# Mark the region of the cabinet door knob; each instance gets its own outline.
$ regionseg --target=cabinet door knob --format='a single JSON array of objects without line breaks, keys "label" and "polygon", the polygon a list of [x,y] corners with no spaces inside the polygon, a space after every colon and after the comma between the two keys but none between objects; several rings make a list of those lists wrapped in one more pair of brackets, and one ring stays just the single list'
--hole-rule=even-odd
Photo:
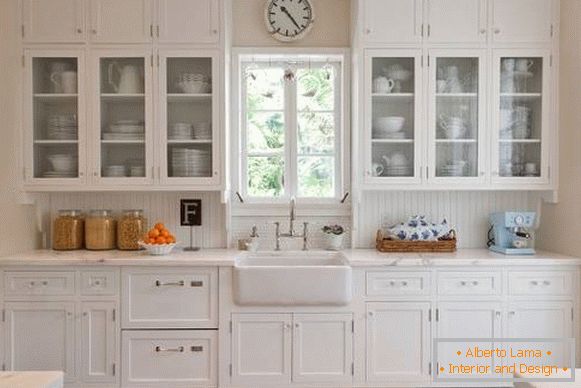
[{"label": "cabinet door knob", "polygon": [[77,28],[77,33],[80,34],[84,31],[80,28]]},{"label": "cabinet door knob", "polygon": [[496,317],[500,317],[501,316],[501,312],[500,311],[496,311],[495,313]]},{"label": "cabinet door knob", "polygon": [[406,287],[408,284],[408,282],[406,281],[402,281],[402,286]]},{"label": "cabinet door knob", "polygon": [[467,282],[466,284],[466,281],[462,281],[460,282],[461,286],[466,286]]},{"label": "cabinet door knob", "polygon": [[485,34],[487,30],[485,29],[481,29],[480,32],[481,34]]},{"label": "cabinet door knob", "polygon": [[533,280],[532,282],[531,280],[531,284],[534,286],[537,286],[539,284],[538,281]]},{"label": "cabinet door knob", "polygon": [[549,281],[545,280],[544,282],[543,280],[543,285],[548,286],[552,283]]},{"label": "cabinet door knob", "polygon": [[88,312],[83,312],[82,316],[83,315],[85,317],[89,316],[88,315]]},{"label": "cabinet door knob", "polygon": [[93,29],[91,30],[92,34],[96,35],[97,34],[97,30],[95,29]]},{"label": "cabinet door knob", "polygon": [[367,28],[366,30],[365,28],[365,33],[368,34],[372,33],[371,32],[371,29]]},{"label": "cabinet door knob", "polygon": [[474,286],[476,286],[480,283],[477,281],[473,281],[472,284]]},{"label": "cabinet door knob", "polygon": [[499,34],[501,32],[500,29],[496,28],[495,27],[494,32],[495,34]]},{"label": "cabinet door knob", "polygon": [[371,318],[372,317],[374,316],[374,312],[373,311],[369,311],[368,314]]}]

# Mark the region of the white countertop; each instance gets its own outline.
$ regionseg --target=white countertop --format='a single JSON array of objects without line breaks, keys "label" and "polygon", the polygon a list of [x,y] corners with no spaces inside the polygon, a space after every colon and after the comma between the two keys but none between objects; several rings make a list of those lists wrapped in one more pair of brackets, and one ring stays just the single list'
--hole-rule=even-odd
[{"label": "white countertop", "polygon": [[[203,249],[197,252],[185,252],[178,250],[167,256],[150,256],[144,251],[135,252],[123,251],[69,251],[37,250],[9,256],[0,257],[0,266],[45,266],[67,266],[78,265],[109,266],[234,266],[235,258],[243,252],[231,249]],[[532,256],[507,256],[491,252],[486,249],[460,249],[454,253],[382,253],[372,249],[352,249],[343,251],[353,267],[372,266],[390,267],[421,266],[458,266],[462,265],[481,266],[499,266],[522,265],[540,266],[545,265],[581,265],[581,259],[549,252],[539,252]]]},{"label": "white countertop", "polygon": [[39,371],[37,372],[0,372],[0,388],[63,388],[63,372],[57,371]]}]

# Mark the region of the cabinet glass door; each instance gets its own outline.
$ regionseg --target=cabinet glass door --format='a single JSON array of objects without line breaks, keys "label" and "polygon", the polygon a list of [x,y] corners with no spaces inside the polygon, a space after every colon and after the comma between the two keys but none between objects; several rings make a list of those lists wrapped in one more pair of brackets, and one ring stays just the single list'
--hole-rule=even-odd
[{"label": "cabinet glass door", "polygon": [[84,158],[84,149],[81,145],[82,136],[79,130],[80,126],[84,126],[84,120],[82,102],[82,93],[80,93],[79,81],[84,74],[80,55],[72,54],[66,56],[29,52],[27,56],[27,63],[26,68],[29,72],[27,79],[27,89],[31,95],[25,116],[25,124],[27,136],[27,143],[32,144],[31,154],[27,159],[26,174],[29,179],[47,181],[55,181],[59,180],[70,183],[83,177],[83,172],[78,162]]},{"label": "cabinet glass door", "polygon": [[419,56],[408,52],[402,52],[400,56],[395,53],[391,57],[375,55],[368,57],[367,91],[370,98],[366,115],[368,139],[370,139],[370,154],[368,158],[366,176],[375,182],[404,181],[409,183],[419,176],[416,158],[418,154],[417,133],[417,121],[420,116],[418,111],[417,92],[419,81]]},{"label": "cabinet glass door", "polygon": [[160,127],[165,145],[162,163],[162,177],[167,180],[184,184],[201,183],[213,184],[214,172],[214,164],[218,157],[215,153],[216,133],[214,129],[217,125],[215,112],[217,108],[215,79],[217,61],[214,55],[194,57],[176,52],[167,52],[160,55],[162,59],[161,80],[160,87],[165,99],[160,108],[162,110]]},{"label": "cabinet glass door", "polygon": [[434,53],[429,57],[432,64],[430,68],[431,107],[430,111],[431,151],[431,162],[429,166],[429,177],[434,178],[462,179],[469,178],[477,178],[482,175],[480,165],[481,156],[480,143],[480,137],[482,102],[480,75],[482,61],[480,56],[458,56],[457,52],[451,55]]},{"label": "cabinet glass door", "polygon": [[99,171],[95,173],[102,181],[117,184],[140,183],[146,183],[151,176],[149,167],[151,155],[149,100],[150,92],[149,55],[129,56],[120,56],[103,54],[97,58],[98,80],[98,101],[96,105],[100,109],[94,113],[99,135],[100,151],[96,158],[99,162]]},{"label": "cabinet glass door", "polygon": [[546,131],[548,119],[547,77],[548,56],[539,55],[523,56],[502,56],[497,56],[497,86],[499,99],[496,112],[498,146],[497,169],[493,175],[503,178],[518,180],[548,178],[548,155],[546,155]]}]

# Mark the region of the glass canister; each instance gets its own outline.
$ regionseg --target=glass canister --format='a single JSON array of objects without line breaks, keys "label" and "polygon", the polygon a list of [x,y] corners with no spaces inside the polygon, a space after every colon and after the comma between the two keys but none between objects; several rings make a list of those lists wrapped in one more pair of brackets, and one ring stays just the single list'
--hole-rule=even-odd
[{"label": "glass canister", "polygon": [[54,220],[53,227],[52,246],[54,250],[77,250],[83,248],[84,236],[84,219],[80,210],[59,210],[58,215]]},{"label": "glass canister", "polygon": [[85,247],[89,250],[108,250],[115,249],[116,245],[116,221],[112,214],[112,210],[91,210],[85,221]]},{"label": "glass canister", "polygon": [[118,221],[117,230],[117,248],[121,250],[139,250],[140,248],[138,242],[142,237],[146,229],[147,221],[143,214],[143,210],[124,210]]}]

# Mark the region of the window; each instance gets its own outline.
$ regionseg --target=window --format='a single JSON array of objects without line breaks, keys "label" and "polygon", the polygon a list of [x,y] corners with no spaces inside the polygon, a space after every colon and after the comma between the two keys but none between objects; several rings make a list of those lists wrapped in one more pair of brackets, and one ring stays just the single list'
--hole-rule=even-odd
[{"label": "window", "polygon": [[320,56],[283,57],[241,57],[240,70],[241,93],[240,104],[241,108],[240,123],[241,136],[240,147],[241,193],[248,198],[259,200],[287,199],[292,196],[300,198],[333,199],[341,196],[342,184],[342,130],[343,126],[342,107],[342,63],[340,58],[324,58]]}]

